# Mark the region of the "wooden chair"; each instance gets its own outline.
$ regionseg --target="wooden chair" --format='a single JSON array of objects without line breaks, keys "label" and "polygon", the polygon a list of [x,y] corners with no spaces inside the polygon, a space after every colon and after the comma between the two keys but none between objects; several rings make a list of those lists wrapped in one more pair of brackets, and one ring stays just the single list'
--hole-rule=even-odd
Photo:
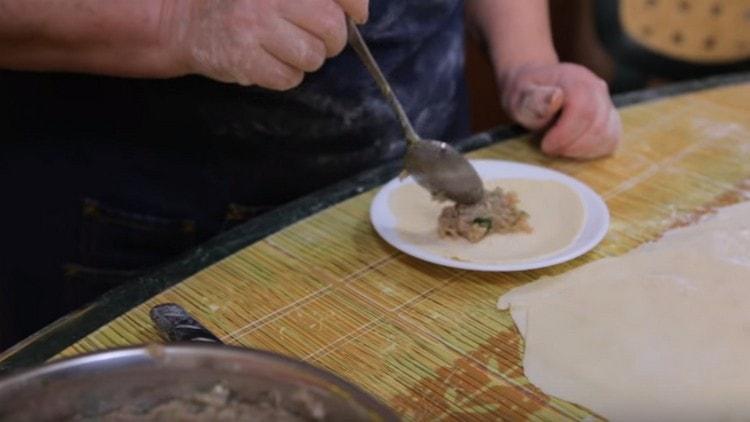
[{"label": "wooden chair", "polygon": [[597,33],[604,48],[615,62],[615,74],[612,83],[618,90],[644,84],[650,78],[675,80],[750,69],[750,0],[594,0],[594,19]]}]

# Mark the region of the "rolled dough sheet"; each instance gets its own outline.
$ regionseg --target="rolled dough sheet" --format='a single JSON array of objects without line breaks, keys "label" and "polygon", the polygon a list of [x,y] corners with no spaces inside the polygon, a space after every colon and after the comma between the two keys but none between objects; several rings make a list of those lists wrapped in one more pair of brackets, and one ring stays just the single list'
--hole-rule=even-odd
[{"label": "rolled dough sheet", "polygon": [[507,191],[515,191],[519,198],[519,208],[529,213],[529,223],[533,229],[533,233],[495,234],[488,236],[477,243],[471,243],[464,239],[439,238],[437,227],[438,216],[445,205],[432,201],[427,191],[415,184],[406,184],[393,191],[389,199],[389,205],[397,220],[396,224],[399,234],[404,241],[417,245],[432,253],[448,258],[477,263],[501,264],[508,263],[521,263],[549,256],[565,248],[574,242],[582,230],[586,215],[581,199],[573,189],[557,181],[528,179],[503,179],[485,181],[486,188],[491,190],[498,186]]},{"label": "rolled dough sheet", "polygon": [[515,289],[500,298],[498,308],[508,309],[525,340],[524,371],[528,379],[545,393],[583,405],[612,420],[631,421],[667,421],[750,420],[750,251],[750,201],[723,209],[703,222],[667,233],[663,238],[620,257],[599,260],[562,275],[542,279]]}]

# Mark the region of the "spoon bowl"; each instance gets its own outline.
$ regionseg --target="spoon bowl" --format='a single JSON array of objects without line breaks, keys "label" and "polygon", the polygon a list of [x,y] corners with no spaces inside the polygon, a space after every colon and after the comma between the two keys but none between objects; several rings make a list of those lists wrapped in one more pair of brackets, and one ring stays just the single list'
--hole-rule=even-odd
[{"label": "spoon bowl", "polygon": [[421,139],[414,129],[403,108],[369,50],[354,22],[351,18],[347,17],[350,44],[357,53],[377,84],[398,118],[404,132],[408,146],[404,162],[404,167],[407,173],[411,175],[419,185],[428,190],[436,200],[451,200],[457,203],[470,205],[478,202],[484,197],[484,187],[478,174],[466,158],[454,148],[445,142]]},{"label": "spoon bowl", "polygon": [[407,149],[404,161],[405,170],[413,177],[418,184],[429,191],[436,201],[452,200],[461,204],[473,204],[478,202],[484,197],[484,188],[480,177],[474,167],[470,165],[463,155],[447,143],[434,140],[421,140],[410,144]]}]

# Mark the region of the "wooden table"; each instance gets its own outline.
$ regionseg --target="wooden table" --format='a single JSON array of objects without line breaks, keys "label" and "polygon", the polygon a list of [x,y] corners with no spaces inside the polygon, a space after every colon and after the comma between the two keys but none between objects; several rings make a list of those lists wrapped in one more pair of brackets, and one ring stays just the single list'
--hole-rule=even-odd
[{"label": "wooden table", "polygon": [[[606,200],[613,218],[609,232],[601,244],[580,259],[547,269],[510,273],[476,273],[440,267],[405,256],[382,241],[373,231],[367,214],[375,189],[355,193],[395,175],[397,163],[322,194],[334,205],[303,219],[306,205],[323,209],[327,202],[305,199],[271,219],[251,223],[230,236],[216,240],[160,273],[110,294],[97,303],[59,323],[5,354],[3,362],[6,368],[30,364],[41,358],[60,358],[103,349],[162,341],[148,318],[149,308],[163,302],[179,302],[226,343],[274,351],[294,356],[330,370],[362,386],[408,419],[582,419],[592,414],[587,409],[544,395],[526,380],[521,365],[523,343],[508,313],[495,309],[496,299],[510,289],[545,275],[557,274],[606,256],[620,255],[643,243],[655,239],[671,227],[689,224],[717,207],[745,200],[750,192],[750,74],[685,84],[619,98],[620,103],[649,100],[620,108],[626,134],[620,151],[612,157],[587,163],[543,157],[526,135],[494,144],[500,133],[484,134],[466,141],[470,145],[491,144],[471,153],[471,157],[519,161],[554,168],[587,183]],[[141,303],[127,303],[170,284],[181,281]],[[125,312],[115,318],[106,312]]]}]

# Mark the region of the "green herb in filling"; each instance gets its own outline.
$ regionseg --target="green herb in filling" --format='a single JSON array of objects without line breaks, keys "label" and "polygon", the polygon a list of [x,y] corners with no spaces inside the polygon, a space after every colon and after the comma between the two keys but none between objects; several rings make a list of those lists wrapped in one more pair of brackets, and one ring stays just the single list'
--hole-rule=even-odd
[{"label": "green herb in filling", "polygon": [[478,217],[474,219],[472,223],[480,226],[485,228],[489,231],[492,227],[492,219],[487,217]]}]

